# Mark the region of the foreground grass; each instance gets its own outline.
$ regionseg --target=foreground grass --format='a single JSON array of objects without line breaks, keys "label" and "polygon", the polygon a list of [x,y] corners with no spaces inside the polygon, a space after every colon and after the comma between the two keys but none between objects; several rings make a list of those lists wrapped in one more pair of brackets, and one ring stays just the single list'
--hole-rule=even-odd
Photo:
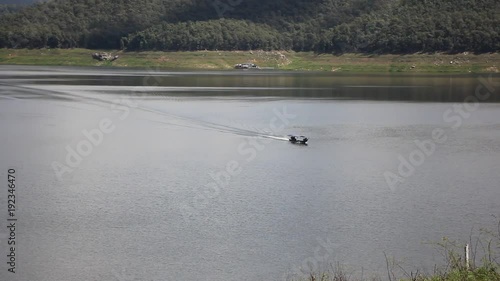
[{"label": "foreground grass", "polygon": [[474,270],[469,271],[461,270],[456,270],[451,272],[444,275],[440,275],[428,277],[417,278],[413,280],[424,281],[500,281],[500,274],[497,268],[482,267]]},{"label": "foreground grass", "polygon": [[475,245],[469,248],[470,254],[470,258],[466,260],[463,244],[445,237],[440,241],[431,243],[444,258],[445,263],[435,266],[432,274],[426,273],[422,273],[414,268],[409,270],[408,266],[398,262],[395,258],[390,258],[384,253],[386,264],[386,272],[385,277],[376,276],[368,279],[364,278],[354,278],[343,266],[338,263],[335,266],[331,265],[330,270],[318,272],[313,271],[309,274],[300,278],[292,278],[293,281],[379,281],[383,280],[394,281],[500,281],[500,222],[498,222],[497,231],[492,231],[485,229],[481,229],[477,234],[471,232],[470,239],[468,245]]},{"label": "foreground grass", "polygon": [[107,51],[120,56],[118,60],[111,62],[100,62],[92,59],[91,54],[99,51],[84,49],[0,49],[0,64],[41,65],[94,66],[141,67],[153,67],[177,69],[230,69],[237,63],[252,62],[262,67],[284,70],[357,72],[388,72],[457,73],[498,72],[500,67],[500,57],[498,53],[476,55],[468,53],[463,53],[454,55],[444,54],[377,55],[355,54],[345,54],[338,56],[327,54],[318,55],[310,52],[264,51],[206,51],[184,52],[161,52],[157,51],[141,52]]},{"label": "foreground grass", "polygon": [[429,276],[414,274],[405,278],[390,278],[383,279],[379,277],[374,277],[370,279],[359,279],[353,278],[343,270],[338,268],[332,271],[319,274],[312,274],[306,278],[295,280],[298,281],[379,281],[383,280],[396,281],[500,281],[500,273],[498,267],[492,267],[484,266],[472,270],[456,269],[446,273],[436,274]]}]

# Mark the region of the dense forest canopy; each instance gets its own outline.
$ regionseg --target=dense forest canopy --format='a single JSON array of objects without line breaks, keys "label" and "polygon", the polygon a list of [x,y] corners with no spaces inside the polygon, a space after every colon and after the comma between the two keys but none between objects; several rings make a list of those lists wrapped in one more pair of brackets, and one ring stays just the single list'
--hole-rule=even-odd
[{"label": "dense forest canopy", "polygon": [[48,0],[0,0],[0,5],[26,5],[33,4],[33,3],[46,1]]},{"label": "dense forest canopy", "polygon": [[330,52],[406,53],[413,52],[459,52],[463,51],[486,52],[500,51],[500,1],[496,0],[49,0],[18,9],[0,5],[0,47],[17,48],[69,48],[78,47],[98,49],[159,50],[231,50],[272,49],[303,51]]},{"label": "dense forest canopy", "polygon": [[39,2],[48,1],[46,0],[0,0],[0,15],[8,13],[12,13],[17,11],[21,9],[24,6]]}]

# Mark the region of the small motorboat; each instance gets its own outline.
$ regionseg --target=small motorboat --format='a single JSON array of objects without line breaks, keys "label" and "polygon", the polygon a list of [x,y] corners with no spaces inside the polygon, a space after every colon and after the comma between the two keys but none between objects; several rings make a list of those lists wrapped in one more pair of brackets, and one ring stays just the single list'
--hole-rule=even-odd
[{"label": "small motorboat", "polygon": [[308,138],[304,136],[302,136],[288,135],[289,139],[290,142],[296,144],[302,144],[306,145],[308,140]]}]

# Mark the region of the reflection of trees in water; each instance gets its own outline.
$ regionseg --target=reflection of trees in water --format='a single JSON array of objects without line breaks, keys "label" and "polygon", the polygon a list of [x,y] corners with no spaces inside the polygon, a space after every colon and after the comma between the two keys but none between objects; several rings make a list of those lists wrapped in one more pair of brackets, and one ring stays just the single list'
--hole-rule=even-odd
[{"label": "reflection of trees in water", "polygon": [[[329,99],[407,101],[430,102],[463,102],[467,97],[475,95],[476,89],[483,82],[491,79],[494,83],[500,83],[500,75],[485,75],[481,81],[479,75],[424,75],[402,74],[358,74],[291,72],[269,71],[223,71],[219,72],[178,72],[158,73],[155,79],[155,86],[168,88],[158,88],[146,93],[146,95],[163,96],[197,96],[210,97],[214,96],[237,97],[245,96],[271,99],[288,98],[322,98]],[[36,84],[50,84],[112,86],[130,86],[131,88],[142,85],[147,73],[130,72],[99,76],[88,73],[73,76],[69,80],[62,71],[52,72],[48,71],[46,75],[38,76]],[[500,102],[498,91],[493,91],[484,102]],[[487,86],[483,86],[481,93],[486,94],[488,90]]]}]

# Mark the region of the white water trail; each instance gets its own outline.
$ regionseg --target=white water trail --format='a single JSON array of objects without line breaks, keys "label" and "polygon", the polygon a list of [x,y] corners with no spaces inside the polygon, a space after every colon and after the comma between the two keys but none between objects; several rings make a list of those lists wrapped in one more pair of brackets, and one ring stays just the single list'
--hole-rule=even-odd
[{"label": "white water trail", "polygon": [[261,136],[263,137],[272,139],[279,140],[288,141],[289,139],[285,137],[281,137],[268,135],[266,136]]},{"label": "white water trail", "polygon": [[[173,114],[157,109],[138,105],[134,108],[147,112],[184,122],[188,124],[178,124],[174,122],[162,121],[156,121],[167,125],[180,126],[194,129],[213,130],[225,133],[235,134],[248,137],[257,137],[285,141],[289,140],[287,137],[272,135],[266,132],[249,129],[240,128],[222,124],[197,119]],[[48,93],[53,96],[71,98],[84,102],[90,102],[90,101],[99,103],[101,105],[114,103],[110,100],[97,97],[91,97],[87,95],[78,94],[78,91],[70,91],[71,89],[64,88],[55,90],[38,86],[34,87],[33,85],[15,85],[14,87],[32,92],[37,92],[40,94],[46,94]],[[91,93],[97,93],[95,92],[88,91]]]}]

